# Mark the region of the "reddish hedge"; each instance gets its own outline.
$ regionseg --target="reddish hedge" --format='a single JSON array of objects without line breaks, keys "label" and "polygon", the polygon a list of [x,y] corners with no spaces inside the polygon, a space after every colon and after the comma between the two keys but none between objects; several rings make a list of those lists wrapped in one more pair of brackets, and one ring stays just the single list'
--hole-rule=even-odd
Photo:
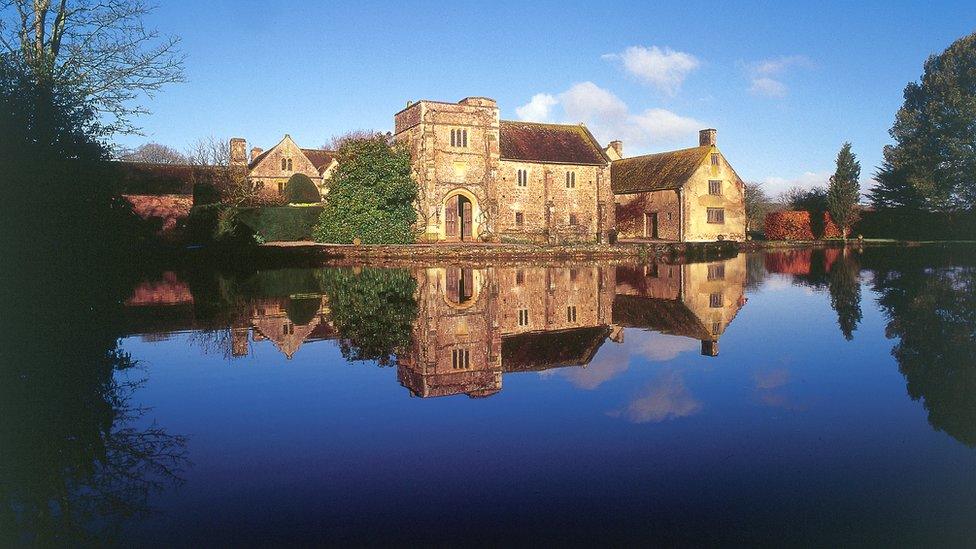
[{"label": "reddish hedge", "polygon": [[768,240],[813,240],[817,238],[838,238],[842,236],[841,232],[827,212],[822,213],[821,223],[811,223],[812,218],[810,212],[804,211],[780,211],[767,214],[765,220],[765,235]]}]

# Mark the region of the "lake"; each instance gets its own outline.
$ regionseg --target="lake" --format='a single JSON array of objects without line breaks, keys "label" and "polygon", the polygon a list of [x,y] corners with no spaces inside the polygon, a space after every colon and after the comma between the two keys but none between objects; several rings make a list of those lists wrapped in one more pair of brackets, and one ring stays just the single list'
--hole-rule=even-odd
[{"label": "lake", "polygon": [[683,265],[659,261],[401,265],[385,268],[359,265],[236,272],[182,267],[133,278],[123,301],[91,313],[73,312],[58,329],[32,335],[37,357],[61,357],[63,371],[24,367],[33,386],[7,402],[3,529],[15,542],[150,545],[387,544],[504,545],[536,542],[692,545],[976,545],[976,253],[968,246],[781,251]]}]

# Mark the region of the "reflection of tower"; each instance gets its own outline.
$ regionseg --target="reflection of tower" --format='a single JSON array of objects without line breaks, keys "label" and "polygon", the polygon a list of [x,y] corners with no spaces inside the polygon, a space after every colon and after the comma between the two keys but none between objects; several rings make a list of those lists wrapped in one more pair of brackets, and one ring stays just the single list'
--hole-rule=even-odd
[{"label": "reflection of tower", "polygon": [[701,340],[701,354],[704,356],[718,356],[719,352],[719,344],[718,340]]},{"label": "reflection of tower", "polygon": [[246,327],[234,327],[231,329],[232,335],[232,356],[237,357],[247,356],[249,353],[249,343],[248,338],[249,328],[245,326]]}]

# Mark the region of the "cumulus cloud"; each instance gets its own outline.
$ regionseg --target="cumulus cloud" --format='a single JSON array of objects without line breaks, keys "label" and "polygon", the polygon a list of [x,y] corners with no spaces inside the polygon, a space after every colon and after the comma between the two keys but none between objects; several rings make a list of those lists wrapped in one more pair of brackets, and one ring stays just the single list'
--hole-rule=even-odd
[{"label": "cumulus cloud", "polygon": [[693,55],[666,47],[662,49],[656,46],[647,47],[641,46],[631,46],[620,53],[606,54],[602,57],[608,60],[619,61],[627,72],[634,76],[644,83],[657,89],[663,93],[670,95],[675,95],[688,75],[700,66],[699,60]]},{"label": "cumulus cloud", "polygon": [[651,383],[647,386],[622,410],[611,412],[611,416],[621,416],[634,423],[658,423],[668,420],[691,416],[697,414],[703,408],[702,403],[691,395],[681,375],[677,370],[670,369],[664,371]]},{"label": "cumulus cloud", "polygon": [[[650,361],[663,362],[671,360],[685,352],[698,350],[700,346],[699,341],[689,338],[652,332],[638,332],[629,329],[625,334],[635,338],[637,352],[644,358]],[[637,338],[639,334],[644,337]]]},{"label": "cumulus cloud", "polygon": [[812,62],[804,56],[794,55],[792,56],[783,56],[761,60],[747,65],[746,70],[750,79],[750,92],[755,95],[773,98],[781,98],[787,96],[788,88],[782,80],[789,70],[796,67],[805,68],[812,66]]},{"label": "cumulus cloud", "polygon": [[557,99],[550,94],[540,93],[533,96],[529,103],[516,108],[516,113],[520,120],[539,122],[543,122],[549,120],[552,107],[558,104]]},{"label": "cumulus cloud", "polygon": [[559,121],[567,123],[584,123],[599,141],[604,144],[614,139],[619,139],[639,150],[643,147],[660,147],[667,144],[688,146],[696,144],[693,136],[698,129],[706,127],[702,122],[664,109],[654,108],[635,113],[615,94],[589,81],[575,84],[565,91],[555,95],[541,93],[534,95],[530,102],[515,109],[520,119],[530,121]]},{"label": "cumulus cloud", "polygon": [[832,173],[828,171],[820,172],[807,171],[800,175],[795,177],[789,178],[774,176],[765,177],[762,181],[768,194],[774,197],[780,193],[784,192],[794,187],[798,187],[804,189],[810,189],[816,186],[823,186],[827,184]]}]

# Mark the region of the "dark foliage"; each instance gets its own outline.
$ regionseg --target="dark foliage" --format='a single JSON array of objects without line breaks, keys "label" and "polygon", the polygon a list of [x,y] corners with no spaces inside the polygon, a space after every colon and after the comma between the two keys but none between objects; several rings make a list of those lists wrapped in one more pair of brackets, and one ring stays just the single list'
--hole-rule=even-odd
[{"label": "dark foliage", "polygon": [[285,186],[284,193],[287,202],[300,204],[321,202],[322,198],[317,188],[307,175],[300,173],[295,173],[289,179]]},{"label": "dark foliage", "polygon": [[853,333],[862,319],[861,302],[860,269],[853,249],[845,248],[831,266],[827,278],[831,304],[838,316],[838,324],[846,340],[853,340]]}]

